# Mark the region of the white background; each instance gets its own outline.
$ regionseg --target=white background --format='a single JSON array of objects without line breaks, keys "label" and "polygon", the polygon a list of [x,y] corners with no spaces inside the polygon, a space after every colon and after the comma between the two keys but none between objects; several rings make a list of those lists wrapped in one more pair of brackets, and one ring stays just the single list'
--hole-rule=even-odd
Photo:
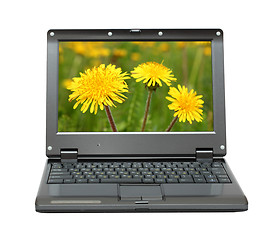
[{"label": "white background", "polygon": [[[1,136],[0,216],[2,220],[0,234],[1,239],[178,239],[250,239],[254,238],[271,239],[275,236],[275,176],[276,172],[275,155],[275,85],[276,53],[275,8],[272,1],[265,0],[259,1],[209,1],[161,1],[120,1],[81,1],[27,1],[2,1],[0,19],[0,58]],[[172,213],[100,214],[36,214],[34,203],[44,165],[46,160],[45,152],[46,60],[46,31],[51,28],[218,28],[224,29],[227,130],[227,142],[228,152],[226,158],[235,175],[249,200],[249,211],[240,213]]]}]

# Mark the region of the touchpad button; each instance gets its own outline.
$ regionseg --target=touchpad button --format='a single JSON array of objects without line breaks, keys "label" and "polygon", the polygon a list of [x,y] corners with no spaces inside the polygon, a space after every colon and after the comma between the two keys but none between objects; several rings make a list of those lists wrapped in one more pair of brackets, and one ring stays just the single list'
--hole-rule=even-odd
[{"label": "touchpad button", "polygon": [[161,189],[159,185],[150,186],[146,186],[126,185],[120,185],[120,199],[123,200],[162,200],[162,196]]}]

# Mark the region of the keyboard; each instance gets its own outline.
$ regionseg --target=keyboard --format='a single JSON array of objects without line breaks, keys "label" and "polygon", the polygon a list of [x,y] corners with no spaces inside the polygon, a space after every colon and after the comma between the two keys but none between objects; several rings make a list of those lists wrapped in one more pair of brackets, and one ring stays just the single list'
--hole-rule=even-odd
[{"label": "keyboard", "polygon": [[50,173],[48,179],[48,184],[83,184],[106,183],[118,183],[151,184],[168,184],[172,183],[174,184],[178,183],[180,184],[184,183],[189,184],[194,183],[196,184],[221,183],[225,184],[232,183],[224,167],[222,162],[205,163],[201,164],[197,162],[79,162],[77,163],[51,163]]}]

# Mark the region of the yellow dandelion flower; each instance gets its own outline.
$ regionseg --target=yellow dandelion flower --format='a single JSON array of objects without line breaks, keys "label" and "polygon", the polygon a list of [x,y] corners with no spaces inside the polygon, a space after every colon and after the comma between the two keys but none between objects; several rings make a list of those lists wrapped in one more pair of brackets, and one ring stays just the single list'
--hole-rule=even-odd
[{"label": "yellow dandelion flower", "polygon": [[169,44],[167,43],[161,43],[159,47],[160,50],[164,52],[168,51],[169,49]]},{"label": "yellow dandelion flower", "polygon": [[132,61],[136,61],[140,60],[141,56],[140,53],[135,52],[131,54],[131,59]]},{"label": "yellow dandelion flower", "polygon": [[59,47],[59,63],[63,63],[64,61],[63,52],[64,52],[62,47],[60,45]]},{"label": "yellow dandelion flower", "polygon": [[176,44],[178,48],[182,48],[186,47],[187,43],[185,42],[176,42]]},{"label": "yellow dandelion flower", "polygon": [[104,47],[104,43],[102,42],[68,42],[67,47],[71,49],[76,53],[84,56],[87,57],[97,58],[102,56],[104,57],[109,56],[110,52],[110,50],[109,49]]},{"label": "yellow dandelion flower", "polygon": [[127,51],[124,49],[114,49],[113,54],[115,57],[123,57],[127,55]]},{"label": "yellow dandelion flower", "polygon": [[211,46],[208,46],[204,47],[204,55],[207,56],[211,56]]},{"label": "yellow dandelion flower", "polygon": [[69,97],[69,101],[76,100],[76,102],[73,108],[76,109],[80,103],[82,105],[81,110],[84,114],[90,106],[90,112],[96,114],[99,106],[100,109],[103,110],[105,106],[115,106],[114,101],[119,103],[123,103],[126,97],[122,94],[128,92],[128,86],[125,80],[130,78],[126,72],[123,74],[121,68],[116,68],[116,66],[111,64],[107,66],[104,65],[106,64],[102,64],[98,67],[94,67],[90,69],[85,70],[85,73],[80,73],[80,77],[74,77],[72,83],[66,88],[73,92]]},{"label": "yellow dandelion flower", "polygon": [[59,48],[59,54],[63,53],[63,49],[60,45]]},{"label": "yellow dandelion flower", "polygon": [[203,46],[207,46],[211,44],[211,42],[209,41],[193,41],[195,42],[190,42],[194,45]]},{"label": "yellow dandelion flower", "polygon": [[137,68],[136,66],[133,71],[131,71],[132,75],[130,75],[134,78],[136,78],[136,82],[144,81],[142,82],[145,83],[147,87],[157,87],[162,86],[162,80],[167,86],[171,86],[171,81],[176,81],[176,79],[172,73],[172,72],[173,71],[166,67],[161,63],[161,64],[154,62],[147,62],[145,63],[140,64]]},{"label": "yellow dandelion flower", "polygon": [[185,86],[181,87],[182,86],[178,85],[178,89],[174,87],[170,87],[168,94],[172,96],[170,97],[166,97],[166,99],[172,102],[172,103],[168,105],[168,108],[175,111],[174,116],[174,117],[178,117],[180,123],[181,122],[185,122],[187,120],[192,125],[192,121],[196,120],[198,122],[202,122],[203,117],[202,119],[203,110],[201,109],[203,106],[204,101],[200,98],[204,97],[201,95],[197,95],[197,93],[192,89],[189,93],[188,90]]},{"label": "yellow dandelion flower", "polygon": [[144,41],[140,42],[131,42],[134,44],[142,47],[143,48],[153,47],[155,44],[155,42],[153,41],[148,41],[150,42]]},{"label": "yellow dandelion flower", "polygon": [[72,79],[66,79],[64,80],[63,80],[62,84],[64,88],[66,88],[67,89],[72,83],[73,82]]}]

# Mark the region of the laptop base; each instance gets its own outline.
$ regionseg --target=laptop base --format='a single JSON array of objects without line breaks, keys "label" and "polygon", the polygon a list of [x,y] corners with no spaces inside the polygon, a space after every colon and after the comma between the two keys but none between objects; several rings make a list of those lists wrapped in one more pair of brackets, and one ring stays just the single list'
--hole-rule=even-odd
[{"label": "laptop base", "polygon": [[47,181],[50,169],[49,168],[50,164],[47,161],[36,201],[36,211],[39,212],[104,212],[227,212],[246,211],[248,208],[248,202],[237,182],[227,163],[224,165],[230,178],[233,182],[229,184],[214,183],[192,184],[126,184],[107,184],[103,183],[97,184],[47,184]]}]

